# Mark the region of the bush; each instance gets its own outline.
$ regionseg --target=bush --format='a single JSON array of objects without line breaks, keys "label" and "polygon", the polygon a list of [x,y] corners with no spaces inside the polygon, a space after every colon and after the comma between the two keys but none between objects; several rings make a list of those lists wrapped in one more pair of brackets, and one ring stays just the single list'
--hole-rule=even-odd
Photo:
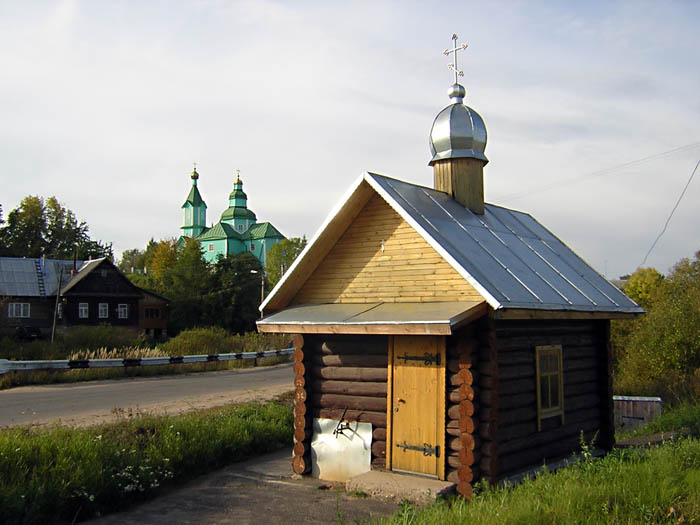
[{"label": "bush", "polygon": [[183,331],[174,338],[159,346],[160,350],[165,354],[171,356],[244,352],[270,350],[277,350],[287,347],[289,337],[281,334],[263,334],[252,332],[241,335],[232,335],[222,328],[215,327],[197,328]]}]

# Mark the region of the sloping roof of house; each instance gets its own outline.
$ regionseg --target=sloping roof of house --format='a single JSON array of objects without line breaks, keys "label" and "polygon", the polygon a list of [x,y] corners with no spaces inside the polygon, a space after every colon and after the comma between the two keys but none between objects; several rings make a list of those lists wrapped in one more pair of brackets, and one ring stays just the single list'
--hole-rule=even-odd
[{"label": "sloping roof of house", "polygon": [[[68,283],[71,279],[70,271],[73,264],[73,260],[59,260],[49,259],[0,257],[0,295],[11,297],[38,297],[55,295],[59,282],[59,276],[63,284]],[[76,261],[77,268],[83,267],[84,261]],[[63,272],[61,276],[61,268],[63,268]]]},{"label": "sloping roof of house", "polygon": [[444,192],[371,173],[365,173],[353,185],[285,275],[261,305],[261,309],[277,310],[284,308],[371,196],[377,193],[408,223],[465,279],[476,289],[493,309],[565,311],[632,315],[644,312],[641,308],[590,266],[529,214],[489,204],[483,216],[477,215],[459,204]]},{"label": "sloping roof of house", "polygon": [[62,287],[61,292],[62,294],[65,293],[71,289],[105,261],[108,259],[104,257],[96,259],[93,260],[85,261],[82,266],[78,266],[78,270],[74,277]]}]

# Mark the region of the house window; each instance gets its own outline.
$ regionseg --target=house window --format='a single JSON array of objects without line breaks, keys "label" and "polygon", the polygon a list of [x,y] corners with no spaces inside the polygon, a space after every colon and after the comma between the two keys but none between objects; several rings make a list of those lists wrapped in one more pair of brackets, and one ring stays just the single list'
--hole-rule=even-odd
[{"label": "house window", "polygon": [[209,252],[213,252],[214,250],[214,244],[209,244],[208,246],[208,250]]},{"label": "house window", "polygon": [[62,319],[63,315],[63,303],[59,302],[57,305],[57,315],[58,319]]},{"label": "house window", "polygon": [[98,308],[98,316],[101,320],[102,319],[108,318],[108,303],[99,303]]},{"label": "house window", "polygon": [[78,308],[78,317],[81,319],[87,319],[89,316],[89,308],[88,303],[79,303]]},{"label": "house window", "polygon": [[119,304],[118,307],[118,318],[121,319],[127,319],[128,317],[128,304]]},{"label": "house window", "polygon": [[255,250],[255,246],[254,243],[251,243],[250,248],[251,251],[254,251]]},{"label": "house window", "polygon": [[562,345],[551,345],[536,347],[537,400],[538,431],[541,430],[541,420],[545,418],[556,416],[560,416],[562,424],[564,423],[563,388]]},{"label": "house window", "polygon": [[244,226],[241,224],[238,225],[238,230],[241,231],[243,231]]},{"label": "house window", "polygon": [[8,303],[8,317],[21,318],[30,318],[30,303]]}]

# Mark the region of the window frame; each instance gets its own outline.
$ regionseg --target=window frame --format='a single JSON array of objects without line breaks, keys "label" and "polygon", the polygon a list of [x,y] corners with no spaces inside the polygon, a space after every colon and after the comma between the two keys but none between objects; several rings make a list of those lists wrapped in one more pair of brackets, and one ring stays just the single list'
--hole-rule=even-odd
[{"label": "window frame", "polygon": [[78,318],[81,319],[89,319],[89,303],[85,302],[79,302],[78,305]]},{"label": "window frame", "polygon": [[[12,302],[8,304],[8,318],[30,318],[31,314],[31,310],[30,303],[26,302]],[[25,306],[26,308],[26,315],[25,312]]]},{"label": "window frame", "polygon": [[[537,423],[538,431],[541,431],[541,425],[542,419],[553,417],[560,416],[562,426],[564,423],[564,403],[563,380],[563,355],[562,344],[535,346],[536,376],[537,410]],[[554,406],[543,407],[543,394],[541,390],[542,377],[554,378],[557,383],[558,401],[558,405]],[[557,368],[556,372],[545,372],[541,370],[541,358],[546,355],[555,355],[557,363]]]},{"label": "window frame", "polygon": [[128,306],[130,306],[126,303],[120,303],[119,302],[117,312],[118,310],[118,319],[128,319],[129,317],[129,310]]},{"label": "window frame", "polygon": [[[109,317],[109,303],[105,303],[101,302],[102,303],[98,303],[98,318],[103,319],[108,319]],[[103,313],[103,306],[105,311]]]}]

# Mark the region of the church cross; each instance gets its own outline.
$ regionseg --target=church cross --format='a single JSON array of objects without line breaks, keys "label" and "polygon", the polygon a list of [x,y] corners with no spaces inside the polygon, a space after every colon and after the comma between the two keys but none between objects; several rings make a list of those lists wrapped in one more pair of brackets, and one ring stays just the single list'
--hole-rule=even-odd
[{"label": "church cross", "polygon": [[452,39],[454,43],[452,49],[447,49],[442,53],[446,56],[448,56],[452,53],[454,53],[454,62],[447,65],[449,70],[454,71],[455,79],[454,83],[457,84],[458,82],[458,77],[464,76],[463,71],[459,70],[457,66],[457,51],[466,49],[468,44],[462,43],[459,47],[457,44],[458,35],[453,34]]}]

